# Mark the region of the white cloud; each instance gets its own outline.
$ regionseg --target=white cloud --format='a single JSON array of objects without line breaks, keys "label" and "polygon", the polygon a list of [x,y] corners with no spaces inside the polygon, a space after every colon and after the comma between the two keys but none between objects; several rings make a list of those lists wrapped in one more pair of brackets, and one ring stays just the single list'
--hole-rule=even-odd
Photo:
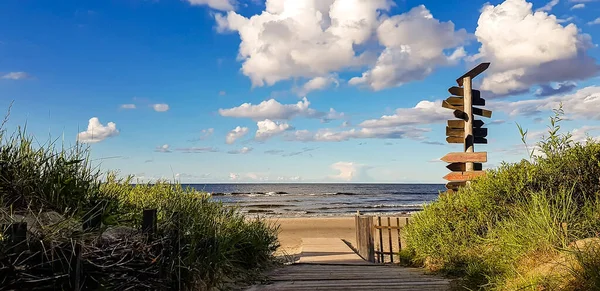
[{"label": "white cloud", "polygon": [[258,140],[265,140],[282,133],[287,130],[292,129],[290,125],[286,123],[277,123],[269,119],[265,119],[265,120],[257,122],[257,126],[258,128],[256,132],[255,138]]},{"label": "white cloud", "polygon": [[213,9],[224,11],[229,11],[234,10],[235,4],[236,6],[236,1],[234,0],[185,0],[188,2],[192,5],[204,5],[208,6]]},{"label": "white cloud", "polygon": [[230,173],[229,175],[229,179],[233,181],[237,180],[239,179],[239,175],[235,173]]},{"label": "white cloud", "polygon": [[507,0],[497,6],[487,5],[483,7],[475,34],[482,46],[473,60],[481,59],[492,63],[487,75],[483,80],[481,88],[499,95],[528,91],[532,85],[588,78],[598,72],[599,68],[594,59],[587,55],[586,51],[593,46],[590,35],[579,33],[577,26],[571,23],[565,26],[560,25],[555,16],[542,11],[532,12],[532,4],[522,0]]},{"label": "white cloud", "polygon": [[571,7],[571,10],[578,9],[580,9],[585,8],[585,4],[583,3],[578,3],[580,4],[576,4]]},{"label": "white cloud", "polygon": [[207,128],[209,129],[204,129],[200,132],[203,134],[201,135],[200,140],[204,140],[212,136],[214,132],[214,128]]},{"label": "white cloud", "polygon": [[523,100],[512,102],[503,101],[493,102],[489,104],[490,109],[504,112],[512,116],[519,116],[517,115],[529,116],[554,109],[559,107],[562,102],[564,111],[567,116],[575,116],[578,118],[596,120],[600,120],[600,111],[597,109],[600,108],[600,86],[590,86],[579,90],[572,94],[535,99]]},{"label": "white cloud", "polygon": [[163,144],[165,145],[160,146],[155,149],[156,152],[166,153],[170,153],[171,152],[170,147],[168,144]]},{"label": "white cloud", "polygon": [[229,132],[226,137],[226,143],[228,144],[232,144],[238,139],[246,135],[247,134],[249,129],[247,127],[243,127],[237,126],[237,127]]},{"label": "white cloud", "polygon": [[600,24],[600,17],[599,17],[594,20],[587,23],[589,25],[595,25]]},{"label": "white cloud", "polygon": [[3,79],[17,80],[21,80],[31,78],[31,77],[28,73],[24,72],[11,72],[6,74],[1,77]]},{"label": "white cloud", "polygon": [[334,0],[312,1],[286,0],[269,0],[265,2],[266,9],[260,14],[247,18],[232,11],[226,15],[216,14],[216,20],[219,31],[235,31],[239,34],[241,41],[238,58],[243,61],[242,72],[251,79],[253,86],[272,85],[279,81],[297,77],[313,78],[326,75],[335,71],[364,64],[369,54],[357,55],[354,46],[366,44],[378,24],[380,12],[389,9],[393,2],[388,0]]},{"label": "white cloud", "polygon": [[110,137],[117,136],[119,133],[114,122],[108,122],[106,126],[102,125],[97,117],[94,117],[89,120],[87,130],[79,133],[77,136],[77,141],[84,143],[96,143],[104,140]]},{"label": "white cloud", "polygon": [[238,150],[233,150],[227,152],[230,154],[246,154],[252,151],[253,149],[254,148],[244,147]]},{"label": "white cloud", "polygon": [[409,138],[417,140],[421,140],[424,138],[422,134],[429,131],[428,129],[409,127],[389,127],[385,128],[370,128],[352,129],[344,131],[335,131],[331,129],[321,129],[315,132],[313,132],[306,130],[299,130],[285,137],[289,140],[308,142],[335,142],[346,141],[352,139],[365,139],[369,138],[384,139],[396,139]]},{"label": "white cloud", "polygon": [[583,142],[587,141],[588,137],[594,140],[599,141],[600,141],[599,135],[595,134],[592,134],[592,132],[596,132],[600,131],[600,126],[589,126],[587,125],[580,128],[572,130],[571,133],[572,135],[571,140],[575,141],[576,142]]},{"label": "white cloud", "polygon": [[304,96],[313,91],[321,90],[325,89],[331,85],[334,84],[339,87],[339,82],[337,76],[333,75],[325,76],[325,77],[321,76],[313,78],[306,82],[301,88],[297,90],[297,95]]},{"label": "white cloud", "polygon": [[119,106],[121,107],[119,108],[124,109],[136,109],[136,105],[134,104],[123,104]]},{"label": "white cloud", "polygon": [[[377,30],[378,41],[386,48],[379,56],[375,65],[360,77],[352,78],[348,83],[355,85],[366,84],[375,91],[391,87],[399,86],[410,81],[421,80],[430,74],[436,67],[449,64],[465,56],[465,51],[461,45],[467,40],[467,32],[463,29],[455,31],[453,22],[441,22],[433,17],[431,13],[424,5],[420,5],[403,14],[390,17],[382,21]],[[443,53],[445,49],[456,49],[449,57]]]},{"label": "white cloud", "polygon": [[339,172],[338,174],[330,176],[331,179],[338,180],[349,181],[364,180],[369,179],[366,172],[370,167],[352,162],[338,162],[331,165],[331,168]]},{"label": "white cloud", "polygon": [[160,112],[165,112],[169,110],[169,105],[167,104],[161,103],[163,104],[153,104],[152,106],[155,111]]},{"label": "white cloud", "polygon": [[553,7],[557,5],[559,2],[559,0],[551,0],[544,6],[536,10],[536,12],[539,11],[543,11],[547,12],[551,11]]},{"label": "white cloud", "polygon": [[250,118],[257,121],[266,119],[277,120],[289,120],[299,116],[311,118],[319,118],[324,117],[327,113],[319,112],[309,107],[310,103],[305,97],[303,100],[298,102],[295,104],[282,104],[274,99],[264,101],[256,105],[252,105],[251,103],[245,103],[237,107],[226,109],[219,109],[220,116],[242,118]]},{"label": "white cloud", "polygon": [[397,108],[394,115],[385,115],[378,119],[365,120],[360,125],[361,127],[370,128],[374,128],[391,127],[409,125],[428,124],[442,122],[452,117],[452,111],[441,106],[442,101],[431,102],[433,101],[422,100],[414,108]]},{"label": "white cloud", "polygon": [[174,150],[185,153],[201,153],[214,152],[218,152],[218,149],[217,149],[213,147],[190,147],[186,148],[178,148]]}]

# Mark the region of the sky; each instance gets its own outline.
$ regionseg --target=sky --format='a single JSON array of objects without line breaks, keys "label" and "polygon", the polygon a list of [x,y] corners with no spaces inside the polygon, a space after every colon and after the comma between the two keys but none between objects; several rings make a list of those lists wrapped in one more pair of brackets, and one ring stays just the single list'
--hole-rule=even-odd
[{"label": "sky", "polygon": [[516,123],[527,129],[530,145],[542,138],[553,110],[562,103],[566,116],[561,129],[572,132],[575,140],[600,137],[600,0],[500,1],[282,0],[128,0],[80,1],[4,0],[0,2],[0,111],[7,111],[13,103],[6,129],[10,133],[25,124],[40,146],[54,139],[69,147],[80,141],[90,148],[92,161],[104,171],[115,170],[121,175],[134,175],[138,180],[175,179],[184,183],[301,182],[443,183],[448,171],[439,159],[448,152],[463,151],[462,145],[445,143],[445,121],[454,118],[451,110],[440,107],[457,78],[481,62],[491,62],[489,69],[472,81],[487,103],[484,108],[493,111],[492,118],[482,118],[488,131],[488,145],[476,145],[474,150],[489,152],[485,169],[527,158]]}]

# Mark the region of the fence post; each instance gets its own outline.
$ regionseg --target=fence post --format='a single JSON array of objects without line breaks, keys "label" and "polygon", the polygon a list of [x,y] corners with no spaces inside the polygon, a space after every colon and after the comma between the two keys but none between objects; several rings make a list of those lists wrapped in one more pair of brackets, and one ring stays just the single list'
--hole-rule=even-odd
[{"label": "fence post", "polygon": [[14,223],[10,225],[9,229],[10,241],[11,247],[17,252],[24,251],[27,247],[27,222],[17,222],[19,223]]},{"label": "fence post", "polygon": [[145,234],[153,234],[156,232],[157,224],[157,210],[155,209],[145,209],[143,211],[142,232]]},{"label": "fence post", "polygon": [[73,288],[74,291],[78,291],[81,290],[81,245],[79,242],[75,242],[74,251],[72,255],[71,264],[70,271],[71,269],[71,275],[70,275]]},{"label": "fence post", "polygon": [[360,256],[365,260],[371,262],[375,262],[374,243],[374,239],[372,234],[373,230],[373,216],[362,216],[358,211],[356,218],[355,216],[356,233],[357,249]]},{"label": "fence post", "polygon": [[99,203],[98,202],[91,210],[84,214],[83,219],[83,230],[86,230],[98,228],[102,225],[101,224],[103,205]]}]

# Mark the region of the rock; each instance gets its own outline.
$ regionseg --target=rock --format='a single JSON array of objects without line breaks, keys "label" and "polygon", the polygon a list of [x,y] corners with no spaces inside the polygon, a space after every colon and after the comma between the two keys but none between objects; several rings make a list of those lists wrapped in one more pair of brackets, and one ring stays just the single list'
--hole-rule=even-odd
[{"label": "rock", "polygon": [[575,241],[569,244],[569,248],[576,250],[589,251],[596,249],[600,252],[600,238],[592,237],[593,238],[588,238]]},{"label": "rock", "polygon": [[101,237],[101,241],[107,243],[111,243],[116,241],[121,240],[127,239],[138,234],[140,232],[134,228],[125,226],[115,226],[117,227],[112,227],[107,229],[102,233]]}]

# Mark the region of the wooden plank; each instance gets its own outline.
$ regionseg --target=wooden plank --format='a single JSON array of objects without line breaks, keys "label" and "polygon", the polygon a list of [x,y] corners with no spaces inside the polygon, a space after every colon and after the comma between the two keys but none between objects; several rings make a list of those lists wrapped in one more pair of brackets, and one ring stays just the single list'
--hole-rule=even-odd
[{"label": "wooden plank", "polygon": [[457,137],[449,136],[451,137],[447,137],[446,140],[449,143],[462,143],[460,144],[464,143],[465,139],[464,137]]},{"label": "wooden plank", "polygon": [[471,153],[461,152],[451,152],[442,157],[441,160],[450,163],[461,162],[465,163],[466,162],[487,162],[487,152],[475,152]]},{"label": "wooden plank", "polygon": [[491,111],[484,109],[473,107],[472,106],[473,114],[476,115],[482,116],[484,117],[491,118],[492,114],[492,111]]},{"label": "wooden plank", "polygon": [[448,136],[464,138],[464,130],[462,129],[456,129],[448,127],[446,127],[446,135]]},{"label": "wooden plank", "polygon": [[468,121],[468,115],[464,114],[466,113],[460,110],[455,110],[453,113],[455,117],[466,121],[467,119]]},{"label": "wooden plank", "polygon": [[[388,234],[390,257],[390,262],[392,263],[394,262],[393,258],[393,254],[392,233],[391,229],[388,229]],[[391,219],[388,215],[387,220],[388,227],[391,227]]]},{"label": "wooden plank", "polygon": [[148,234],[152,234],[156,233],[157,227],[157,209],[144,209],[143,212],[142,229],[143,233]]},{"label": "wooden plank", "polygon": [[[449,93],[457,96],[464,97],[464,88],[453,86],[454,87],[450,87],[448,90]],[[471,90],[472,94],[472,98],[475,99],[480,99],[481,97],[480,91],[478,90],[472,90],[474,89]]]},{"label": "wooden plank", "polygon": [[397,234],[399,250],[401,251],[402,249],[401,239],[400,224],[400,218],[398,217],[396,218],[397,230]]},{"label": "wooden plank", "polygon": [[460,181],[458,182],[450,182],[445,185],[447,189],[457,190],[460,187],[462,187],[466,185],[466,182]]},{"label": "wooden plank", "polygon": [[[464,120],[448,120],[447,125],[447,127],[464,130],[464,126],[465,122]],[[483,126],[484,124],[485,123],[481,120],[473,120],[473,128],[479,128]]]},{"label": "wooden plank", "polygon": [[477,144],[487,144],[488,142],[486,138],[480,137],[474,137],[474,143]]},{"label": "wooden plank", "polygon": [[[464,103],[464,99],[463,97],[455,96],[451,96],[446,99],[446,101],[453,105],[463,105]],[[473,97],[472,105],[483,106],[485,106],[485,99],[484,99],[477,97],[478,98]],[[473,94],[474,93],[474,91],[480,92],[476,90],[473,90]],[[452,87],[454,88],[458,88],[459,87]],[[465,96],[461,94],[460,96]],[[459,88],[460,89],[462,90],[462,88]]]},{"label": "wooden plank", "polygon": [[485,175],[485,171],[467,171],[463,172],[452,172],[443,177],[445,180],[454,181],[469,181],[475,178],[480,177]]},{"label": "wooden plank", "polygon": [[[383,252],[383,240],[382,229],[379,229],[379,251],[382,252]],[[381,219],[381,218],[379,215],[377,218],[378,223],[377,224],[378,226],[382,226]],[[380,254],[379,258],[380,258],[379,262],[382,263],[384,262],[384,258],[382,254]]]},{"label": "wooden plank", "polygon": [[355,219],[356,221],[356,237],[358,254],[367,261],[371,262],[375,262],[374,251],[374,242],[372,233],[373,225],[373,216],[365,216],[357,215]]},{"label": "wooden plank", "polygon": [[463,78],[468,77],[470,77],[472,79],[474,78],[483,72],[489,67],[490,63],[489,62],[487,63],[482,63],[477,66],[460,77],[456,80],[456,81],[459,86],[463,86]]},{"label": "wooden plank", "polygon": [[474,128],[473,131],[473,135],[476,137],[486,137],[488,133],[488,129],[486,128]]},{"label": "wooden plank", "polygon": [[400,229],[399,227],[395,226],[376,226],[378,225],[372,227],[375,229]]},{"label": "wooden plank", "polygon": [[[451,163],[446,166],[450,171],[466,171],[466,167],[465,163],[459,163]],[[473,166],[474,166],[474,170],[478,171],[482,170],[482,163],[474,163]]]}]

